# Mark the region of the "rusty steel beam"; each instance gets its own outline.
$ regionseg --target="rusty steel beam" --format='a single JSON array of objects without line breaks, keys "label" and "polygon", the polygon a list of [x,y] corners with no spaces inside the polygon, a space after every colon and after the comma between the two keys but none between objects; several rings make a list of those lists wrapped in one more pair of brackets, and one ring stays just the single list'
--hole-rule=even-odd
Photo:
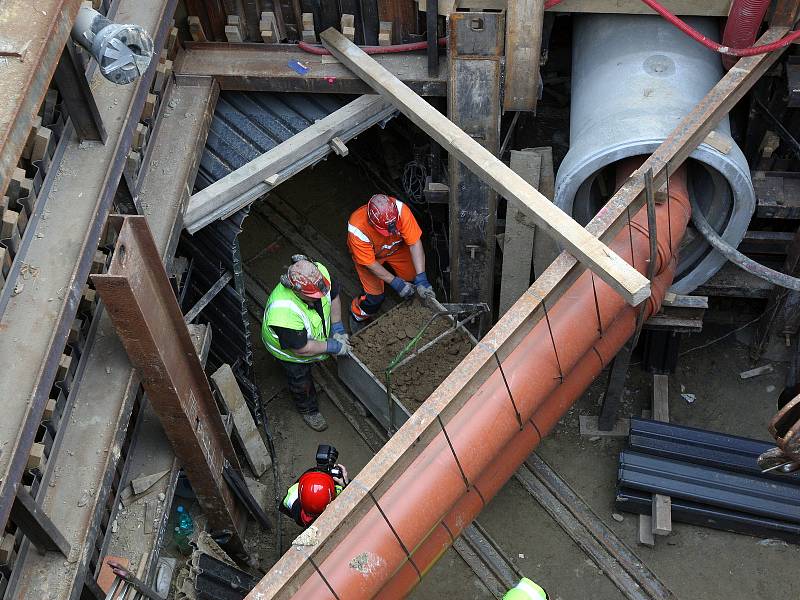
[{"label": "rusty steel beam", "polygon": [[[345,537],[353,524],[374,506],[373,497],[378,499],[441,430],[470,397],[497,369],[497,359],[502,363],[544,316],[543,305],[552,306],[586,268],[567,252],[562,252],[428,399],[353,480],[346,490],[315,523],[317,533],[315,546],[293,545],[255,588],[248,598],[289,598],[315,571],[314,565],[319,565]],[[627,222],[628,209],[631,215],[644,205],[644,173],[652,168],[656,189],[665,181],[666,171],[673,173],[713,129],[720,118],[740,100],[779,57],[778,53],[742,58],[679,124],[672,133],[629,179],[587,226],[587,230],[602,241],[609,241]],[[762,44],[778,39],[787,32],[787,27],[775,27],[767,31],[757,43]]]},{"label": "rusty steel beam", "polygon": [[92,279],[132,363],[139,371],[144,388],[183,467],[212,528],[230,530],[234,535],[234,544],[238,547],[244,532],[244,515],[222,475],[225,459],[238,470],[239,464],[192,341],[145,217],[139,215],[122,217],[116,248],[107,274],[93,275]]},{"label": "rusty steel beam", "polygon": [[0,42],[0,64],[2,68],[3,93],[0,97],[0,198],[3,196],[26,143],[33,120],[39,109],[72,28],[81,0],[42,0],[33,7],[30,0],[6,0],[0,3],[0,23],[2,27],[2,38]]},{"label": "rusty steel beam", "polygon": [[[252,43],[194,43],[188,42],[183,55],[175,62],[174,73],[178,84],[193,85],[200,79],[212,77],[218,82],[222,90],[359,94],[374,93],[370,86],[331,56],[320,56],[307,53],[290,44],[268,46]],[[438,75],[429,76],[426,54],[375,54],[374,59],[398,77],[417,93],[423,96],[447,96],[447,61],[440,61]],[[299,74],[287,66],[288,61],[296,61],[309,68],[307,73]]]}]

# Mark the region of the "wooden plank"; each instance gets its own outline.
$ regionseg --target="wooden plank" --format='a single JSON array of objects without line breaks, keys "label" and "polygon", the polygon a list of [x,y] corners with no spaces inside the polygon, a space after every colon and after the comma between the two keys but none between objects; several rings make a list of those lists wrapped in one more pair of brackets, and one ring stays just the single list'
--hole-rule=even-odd
[{"label": "wooden plank", "polygon": [[393,102],[399,110],[480,178],[490,184],[494,190],[507,199],[514,199],[531,211],[537,226],[564,245],[575,257],[595,272],[631,304],[635,306],[650,295],[650,285],[647,279],[542,195],[482,146],[399,80],[335,30],[326,30],[321,36],[325,47],[382,95]]},{"label": "wooden plank", "polygon": [[[650,8],[639,0],[562,0],[564,1],[546,10],[551,12],[588,13],[645,14],[656,14]],[[674,14],[686,16],[710,16],[727,17],[731,0],[663,0],[662,4]],[[457,0],[458,8],[470,10],[479,10],[483,9],[500,10],[507,9],[510,5],[509,0]],[[418,0],[420,11],[426,11],[426,0]],[[445,8],[453,6],[456,2],[450,0],[445,3]],[[440,5],[440,14],[448,15]],[[791,0],[785,1],[791,4]]]},{"label": "wooden plank", "polygon": [[233,418],[234,431],[253,473],[260,478],[271,465],[271,459],[263,440],[250,412],[229,364],[223,364],[211,377],[222,401]]},{"label": "wooden plank", "polygon": [[215,213],[224,207],[227,214],[247,205],[262,194],[241,200],[242,196],[269,177],[277,173],[321,146],[327,147],[332,138],[343,135],[343,133],[380,115],[391,114],[391,104],[378,96],[362,96],[322,119],[250,162],[195,194],[190,199],[184,219],[184,224],[191,234],[215,219]]},{"label": "wooden plank", "polygon": [[[178,85],[196,85],[209,77],[215,78],[223,90],[292,92],[338,94],[373,94],[372,89],[337,60],[328,55],[317,57],[288,44],[275,49],[265,48],[264,44],[220,44],[188,42],[186,50],[177,57],[176,77]],[[423,96],[446,96],[448,61],[440,61],[440,70],[437,76],[429,77],[427,67],[427,56],[421,54],[396,53],[376,55],[376,60],[397,75],[413,89]],[[286,66],[289,60],[296,60],[309,67],[309,71],[302,76]],[[316,36],[305,41],[316,43]]]},{"label": "wooden plank", "polygon": [[534,111],[537,103],[539,79],[539,66],[544,8],[544,0],[508,0],[506,20],[506,54],[504,100],[503,105],[504,111]]},{"label": "wooden plank", "polygon": [[416,7],[412,1],[408,0],[378,0],[378,10],[380,21],[393,23],[393,27],[392,44],[400,44],[408,41],[410,34],[418,33],[417,26],[417,14]]},{"label": "wooden plank", "polygon": [[[505,27],[502,13],[459,13],[451,15],[449,47],[450,61],[447,112],[449,119],[444,120],[458,131],[463,131],[484,152],[494,158],[499,151],[500,139],[500,94],[502,71],[503,42]],[[450,192],[449,197],[450,291],[454,302],[494,304],[494,279],[495,271],[497,194],[493,188],[454,154],[450,153],[448,167]],[[485,330],[490,317],[486,313],[478,326],[478,330]],[[475,22],[479,22],[481,27],[474,27]]]},{"label": "wooden plank", "polygon": [[[503,315],[529,287],[533,254],[535,224],[528,217],[523,209],[516,201],[511,200],[507,203],[505,236],[503,247],[503,257],[499,309],[499,315]],[[511,151],[510,167],[531,185],[539,190],[539,177],[541,170],[542,158],[540,154],[526,150],[521,151]]]},{"label": "wooden plank", "polygon": [[[657,535],[669,535],[672,531],[671,508],[671,497],[660,494],[653,494],[651,517],[652,534]],[[652,410],[653,419],[658,421],[669,422],[669,412],[668,389],[669,376],[664,374],[653,374],[653,387]]]},{"label": "wooden plank", "polygon": [[[387,443],[354,479],[361,485],[348,488],[339,501],[329,507],[324,517],[316,522],[317,531],[316,544],[306,547],[292,546],[255,588],[254,593],[269,597],[287,597],[315,572],[309,558],[320,564],[341,541],[360,515],[374,507],[373,496],[398,479],[427,446],[424,440],[441,433],[441,423],[448,424],[454,413],[497,371],[497,357],[502,361],[517,348],[521,339],[544,318],[542,303],[550,305],[558,300],[585,270],[585,266],[564,251],[533,284],[529,290],[486,335],[465,360],[456,367],[427,401],[425,411],[419,410]],[[742,60],[722,78],[644,164],[643,168],[657,171],[663,184],[665,164],[669,163],[671,173],[679,166],[721,118],[756,82],[778,58],[774,53]],[[640,210],[644,201],[643,170],[640,175],[621,188],[587,226],[587,230],[602,240],[611,239],[628,221],[628,210]],[[771,29],[758,43],[773,41],[785,34],[787,28]]]},{"label": "wooden plank", "polygon": [[662,374],[653,374],[653,419],[658,421],[669,422],[668,384],[669,379],[668,375]]}]

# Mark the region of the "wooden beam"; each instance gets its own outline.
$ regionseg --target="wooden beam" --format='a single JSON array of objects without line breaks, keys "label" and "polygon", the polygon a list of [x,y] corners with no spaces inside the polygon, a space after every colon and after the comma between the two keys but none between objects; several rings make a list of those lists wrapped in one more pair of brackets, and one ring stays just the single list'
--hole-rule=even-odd
[{"label": "wooden beam", "polygon": [[504,99],[503,106],[504,111],[534,111],[537,105],[539,82],[539,67],[544,9],[544,0],[508,0],[506,19],[506,54]]},{"label": "wooden beam", "polygon": [[[653,494],[651,515],[652,521],[652,534],[657,535],[669,535],[672,531],[671,508],[671,497],[661,494]],[[668,374],[653,374],[653,383],[652,412],[653,419],[658,421],[669,422],[668,384],[669,380]]]},{"label": "wooden beam", "polygon": [[578,224],[471,137],[434,108],[337,31],[330,29],[320,34],[325,47],[376,90],[395,104],[397,108],[452,155],[506,199],[514,199],[531,211],[533,220],[549,235],[555,238],[634,306],[650,296],[650,285],[647,279]]},{"label": "wooden beam", "polygon": [[[213,77],[223,90],[291,92],[338,94],[361,94],[372,93],[371,88],[331,56],[316,56],[297,49],[297,45],[285,44],[267,47],[262,43],[249,44],[205,43],[187,42],[185,51],[179,55],[174,66],[175,81],[180,85],[196,85],[202,80]],[[423,54],[395,54],[376,55],[376,60],[399,77],[418,93],[424,96],[446,96],[448,61],[440,61],[438,74],[432,78],[428,74],[427,56]],[[297,60],[310,69],[302,76],[286,66],[290,60]]]},{"label": "wooden beam", "polygon": [[273,463],[240,389],[230,365],[224,364],[210,376],[223,403],[232,417],[234,429],[236,436],[254,475],[260,478]]},{"label": "wooden beam", "polygon": [[184,220],[184,226],[192,234],[212,221],[223,218],[255,200],[277,184],[265,182],[291,165],[316,151],[325,154],[331,151],[330,141],[337,136],[347,141],[373,124],[389,117],[394,111],[391,103],[378,96],[364,96],[358,98],[258,157],[197,193],[190,198]]},{"label": "wooden beam", "polygon": [[[533,254],[535,225],[515,201],[511,200],[507,202],[505,231],[499,307],[499,315],[503,315],[529,287],[530,283]],[[541,154],[528,149],[521,151],[511,151],[510,167],[538,190],[542,161]]]},{"label": "wooden beam", "polygon": [[[628,14],[656,14],[650,8],[639,0],[562,0],[564,1],[546,10],[551,12],[574,13],[605,13]],[[727,17],[731,0],[665,0],[661,3],[674,14],[686,16],[712,16]],[[451,0],[440,4],[439,8],[440,14],[446,15],[455,8],[454,3],[459,9],[474,10],[508,10],[510,15],[511,0]],[[426,0],[418,0],[420,11],[426,12]],[[783,0],[783,4],[790,4],[793,0]]]}]

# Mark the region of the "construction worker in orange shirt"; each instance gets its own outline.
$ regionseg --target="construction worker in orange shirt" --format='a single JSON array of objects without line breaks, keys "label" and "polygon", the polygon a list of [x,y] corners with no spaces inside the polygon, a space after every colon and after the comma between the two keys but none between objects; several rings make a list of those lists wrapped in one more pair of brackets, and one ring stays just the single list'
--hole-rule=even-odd
[{"label": "construction worker in orange shirt", "polygon": [[377,313],[385,298],[384,289],[388,283],[402,299],[411,298],[416,292],[423,300],[436,298],[425,272],[425,255],[421,240],[422,232],[409,208],[396,198],[382,194],[376,194],[371,197],[368,203],[353,212],[348,222],[348,246],[364,292],[352,300],[350,312],[350,325],[352,334],[365,326],[369,319]]}]

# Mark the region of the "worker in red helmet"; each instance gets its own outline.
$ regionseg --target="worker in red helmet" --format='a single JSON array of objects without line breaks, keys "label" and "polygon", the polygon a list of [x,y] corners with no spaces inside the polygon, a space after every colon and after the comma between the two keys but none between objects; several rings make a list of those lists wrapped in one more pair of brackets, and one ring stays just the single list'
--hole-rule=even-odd
[{"label": "worker in red helmet", "polygon": [[290,266],[268,298],[262,323],[262,339],[268,351],[277,358],[287,375],[289,389],[292,394],[298,411],[307,425],[318,432],[327,428],[327,422],[319,410],[314,383],[311,374],[312,364],[327,359],[329,355],[344,356],[350,351],[349,339],[342,323],[341,303],[337,284],[332,282],[328,269],[321,263],[312,261],[302,255],[294,255]]},{"label": "worker in red helmet", "polygon": [[349,482],[347,472],[344,466],[336,464],[338,472],[336,476],[317,468],[307,470],[288,490],[279,508],[282,513],[290,517],[300,526],[304,528],[310,526],[329,504],[333,501]]},{"label": "worker in red helmet", "polygon": [[352,300],[350,312],[351,333],[357,331],[378,311],[385,298],[384,289],[387,283],[403,299],[412,297],[416,292],[423,300],[436,297],[425,271],[425,255],[421,240],[422,232],[415,218],[408,207],[398,199],[382,194],[376,194],[371,197],[367,204],[353,212],[348,222],[348,246],[364,292]]}]

